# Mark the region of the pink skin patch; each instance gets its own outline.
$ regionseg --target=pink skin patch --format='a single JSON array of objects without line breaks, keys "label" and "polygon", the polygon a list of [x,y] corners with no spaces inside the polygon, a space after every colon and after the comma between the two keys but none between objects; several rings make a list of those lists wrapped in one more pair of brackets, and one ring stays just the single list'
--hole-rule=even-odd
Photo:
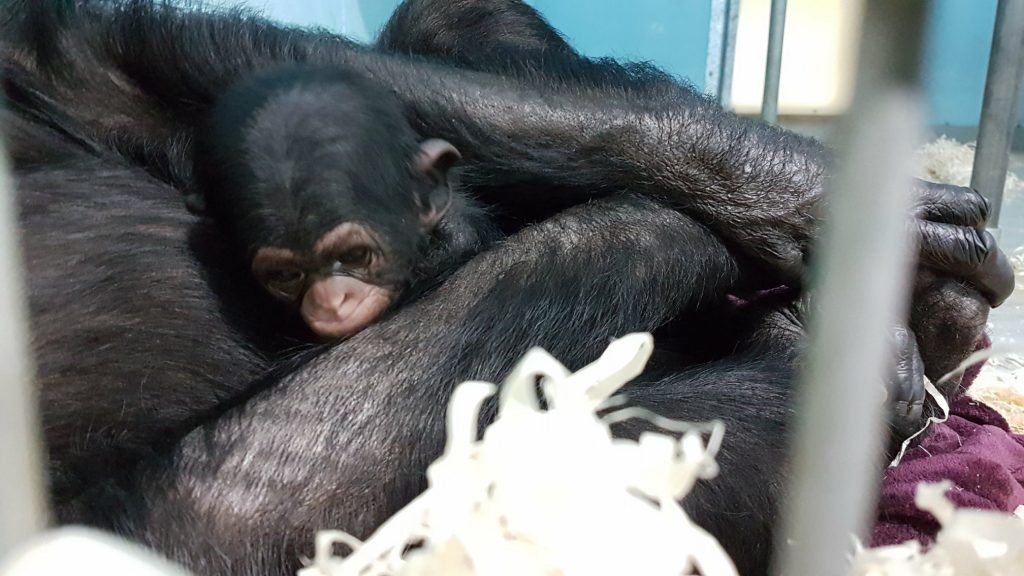
[{"label": "pink skin patch", "polygon": [[358,332],[376,320],[390,305],[394,297],[393,291],[346,276],[333,276],[317,280],[310,286],[303,298],[301,306],[301,314],[308,326],[318,335],[325,338],[336,338],[350,336]]}]

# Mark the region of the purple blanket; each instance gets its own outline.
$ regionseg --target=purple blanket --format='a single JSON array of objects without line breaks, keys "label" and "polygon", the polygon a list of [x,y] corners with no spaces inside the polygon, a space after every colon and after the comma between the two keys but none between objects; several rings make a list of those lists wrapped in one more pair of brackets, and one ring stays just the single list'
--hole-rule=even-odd
[{"label": "purple blanket", "polygon": [[[1024,435],[1013,434],[1002,416],[991,408],[966,396],[962,396],[951,402],[949,420],[943,424],[933,425],[919,445],[906,453],[899,466],[888,469],[882,482],[877,521],[871,540],[871,546],[892,545],[915,539],[924,544],[933,542],[938,526],[931,515],[918,509],[913,502],[917,483],[950,480],[955,485],[948,495],[956,506],[1011,512],[1024,503]],[[972,383],[980,369],[980,365],[968,371],[964,378],[964,389]]]},{"label": "purple blanket", "polygon": [[[951,480],[954,484],[948,496],[956,506],[1010,512],[1024,504],[1024,435],[1012,434],[1003,416],[984,404],[963,395],[951,401],[949,419],[945,423],[933,425],[915,448],[908,450],[900,464],[887,470],[881,485],[877,519],[871,541],[872,546],[892,545],[915,539],[924,544],[933,543],[938,526],[930,514],[919,510],[914,503],[917,483]],[[752,302],[786,301],[794,296],[792,290],[782,287],[746,297],[730,297],[733,305],[740,308]],[[967,390],[981,370],[983,363],[966,370],[960,390]],[[986,348],[991,344],[985,336],[977,348]]]}]

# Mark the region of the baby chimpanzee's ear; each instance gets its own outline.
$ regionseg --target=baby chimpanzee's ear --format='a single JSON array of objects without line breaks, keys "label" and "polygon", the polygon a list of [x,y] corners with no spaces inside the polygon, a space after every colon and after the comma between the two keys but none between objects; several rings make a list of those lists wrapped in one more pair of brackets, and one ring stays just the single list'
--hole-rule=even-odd
[{"label": "baby chimpanzee's ear", "polygon": [[422,196],[416,195],[416,202],[419,209],[419,217],[424,230],[432,230],[446,213],[451,206],[453,193],[450,186],[446,185],[439,185],[431,188],[430,192]]},{"label": "baby chimpanzee's ear", "polygon": [[438,223],[450,206],[452,199],[452,193],[447,176],[448,171],[461,160],[461,155],[455,147],[447,141],[439,139],[430,139],[421,143],[415,163],[416,170],[427,175],[435,181],[437,186],[433,187],[430,192],[422,197],[418,195],[416,200],[420,210],[420,219],[425,229],[430,230]]},{"label": "baby chimpanzee's ear", "polygon": [[437,179],[439,184],[447,184],[447,172],[461,160],[461,153],[450,143],[441,139],[428,139],[420,144],[415,163],[416,169],[422,173]]}]

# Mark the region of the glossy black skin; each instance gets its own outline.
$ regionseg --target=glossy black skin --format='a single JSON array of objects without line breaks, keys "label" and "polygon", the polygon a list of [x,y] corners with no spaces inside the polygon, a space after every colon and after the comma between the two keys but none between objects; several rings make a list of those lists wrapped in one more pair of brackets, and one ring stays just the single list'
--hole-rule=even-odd
[{"label": "glossy black skin", "polygon": [[[16,110],[5,117],[18,179],[44,415],[55,477],[67,479],[54,495],[61,518],[106,526],[139,540],[204,574],[290,574],[320,528],[343,528],[363,537],[424,487],[423,469],[441,450],[444,406],[454,383],[469,379],[499,380],[527,348],[540,344],[573,369],[595,359],[614,335],[653,330],[659,347],[648,371],[627,389],[633,402],[675,419],[727,421],[720,478],[699,486],[685,504],[694,518],[720,538],[746,575],[766,571],[776,506],[785,479],[784,456],[793,371],[801,334],[800,310],[789,299],[730,316],[723,304],[726,294],[801,276],[806,243],[813,235],[827,155],[817,143],[726,114],[685,87],[659,80],[627,91],[629,73],[608,63],[607,77],[592,84],[496,66],[501,75],[455,70],[451,64],[372,52],[322,33],[286,32],[260,21],[134,8],[111,15],[69,19],[71,50],[40,50],[41,56],[63,55],[52,76],[24,66],[32,58],[9,50],[22,37],[54,38],[54,19],[13,19],[46,34],[5,33],[8,74],[5,89]],[[296,358],[271,337],[280,327],[252,318],[249,285],[181,206],[190,131],[217,89],[249,69],[292,59],[354,66],[393,88],[419,131],[452,140],[470,162],[462,178],[502,210],[510,238],[490,248],[485,214],[445,224],[434,252],[438,278],[393,316],[337,346]],[[929,359],[965,358],[981,334],[990,303],[1006,297],[1000,253],[982,232],[988,206],[970,190],[921,183],[917,227],[928,232],[910,325],[920,338],[904,338],[903,363],[892,388],[904,410],[915,401],[917,377]],[[409,0],[439,16],[405,32],[416,39],[460,16],[426,0]],[[507,18],[521,13],[526,30],[546,26],[511,0],[479,2]],[[551,211],[595,194],[609,197],[552,215]],[[642,425],[632,422],[617,433],[634,436]],[[149,369],[155,359],[176,370]],[[86,355],[90,372],[76,371]]]}]

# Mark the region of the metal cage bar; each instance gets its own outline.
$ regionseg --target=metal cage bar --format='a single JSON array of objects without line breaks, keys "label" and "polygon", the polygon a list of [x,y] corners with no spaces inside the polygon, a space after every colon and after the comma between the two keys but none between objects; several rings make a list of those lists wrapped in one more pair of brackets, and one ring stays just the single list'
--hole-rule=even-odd
[{"label": "metal cage bar", "polygon": [[998,228],[1007,173],[1012,136],[1016,127],[1021,80],[1024,69],[1024,0],[1000,0],[997,10],[983,103],[979,126],[979,131],[970,186],[983,194],[993,204],[988,226]]},{"label": "metal cage bar", "polygon": [[728,109],[731,105],[732,77],[734,68],[735,50],[740,4],[740,0],[712,0],[709,36],[705,73],[705,91],[715,97],[723,108]]},{"label": "metal cage bar", "polygon": [[787,0],[772,0],[767,51],[765,79],[763,93],[761,118],[765,121],[772,123],[777,123],[778,117],[778,106],[782,59],[785,31],[785,24],[787,9]]},{"label": "metal cage bar", "polygon": [[44,528],[48,519],[45,495],[45,483],[42,467],[36,397],[32,379],[31,360],[28,343],[28,322],[22,282],[22,263],[18,242],[15,197],[5,150],[0,147],[0,269],[3,273],[0,277],[0,558]]},{"label": "metal cage bar", "polygon": [[776,574],[836,576],[847,573],[852,537],[867,535],[879,481],[878,456],[883,433],[883,377],[891,357],[890,331],[906,310],[910,284],[912,244],[905,223],[910,206],[912,158],[923,128],[918,82],[926,0],[867,0],[860,50],[857,93],[842,133],[840,169],[835,180],[812,283],[816,306],[809,320],[808,351],[801,373],[793,461],[793,475],[784,509],[782,538],[776,544]]}]

